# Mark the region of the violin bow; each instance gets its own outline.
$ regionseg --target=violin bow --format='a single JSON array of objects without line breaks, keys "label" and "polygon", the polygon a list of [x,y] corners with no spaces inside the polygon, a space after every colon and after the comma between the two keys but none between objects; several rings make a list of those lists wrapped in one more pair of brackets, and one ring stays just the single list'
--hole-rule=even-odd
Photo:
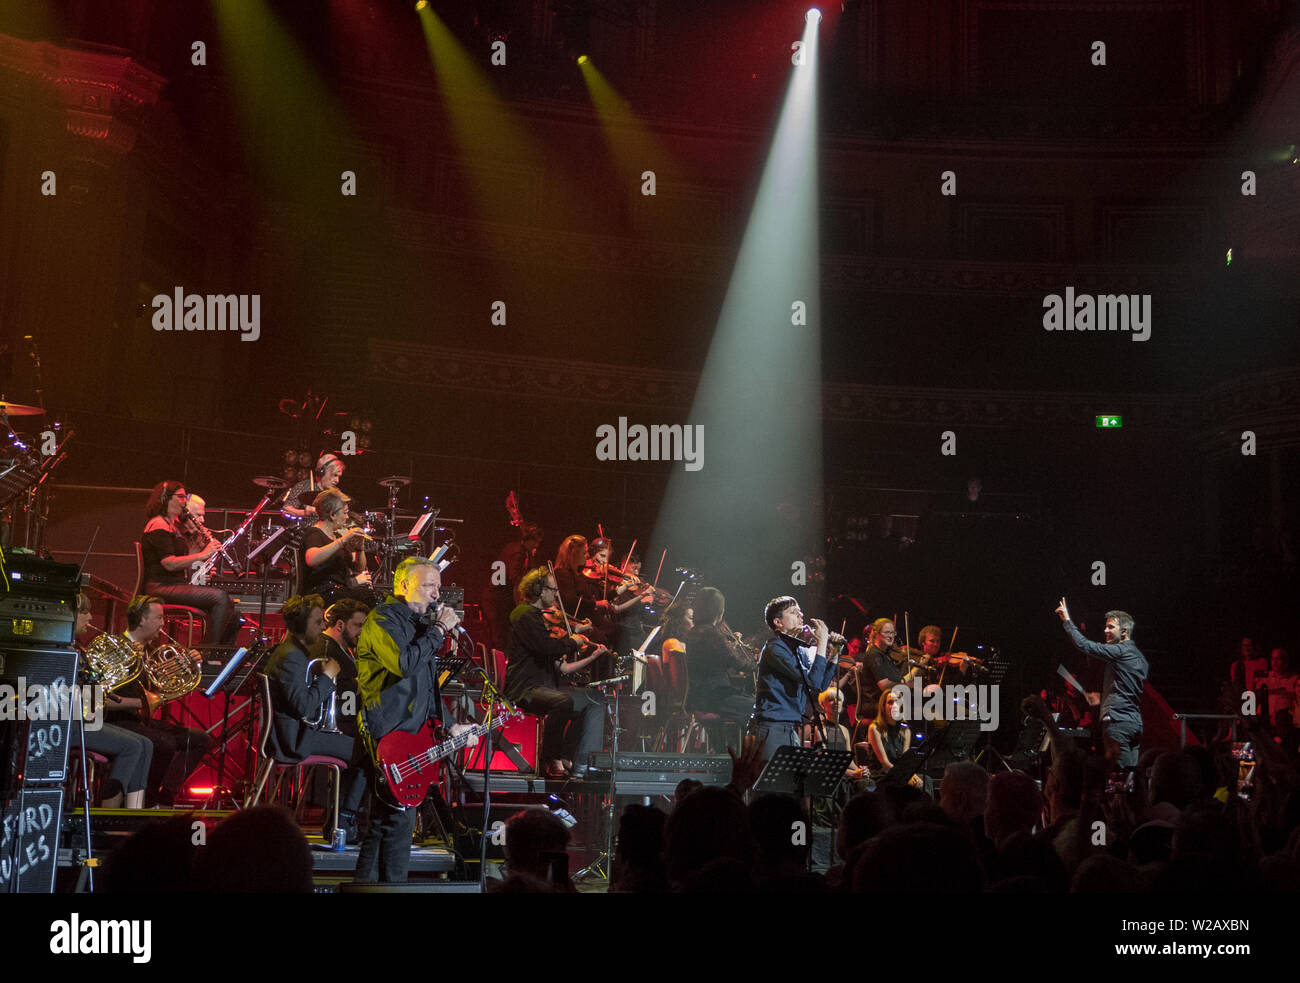
[{"label": "violin bow", "polygon": [[[558,579],[556,594],[559,607],[564,620],[567,634],[572,636],[572,631],[568,616],[565,610],[563,599],[558,589]],[[547,563],[548,570],[553,577],[554,575],[554,567],[552,562],[548,560]]]}]

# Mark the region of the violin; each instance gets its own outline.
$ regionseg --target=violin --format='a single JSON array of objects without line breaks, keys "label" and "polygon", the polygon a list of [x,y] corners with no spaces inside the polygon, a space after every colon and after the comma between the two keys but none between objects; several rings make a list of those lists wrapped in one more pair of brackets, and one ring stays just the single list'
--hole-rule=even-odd
[{"label": "violin", "polygon": [[[816,646],[816,629],[810,624],[806,623],[787,635],[800,645],[807,646]],[[847,644],[847,638],[838,632],[830,631],[828,635],[828,650],[832,648],[843,649]],[[851,667],[851,661],[844,667]]]},{"label": "violin", "polygon": [[917,659],[924,657],[924,651],[908,646],[895,646],[888,653],[896,663],[901,663],[910,658]]},{"label": "violin", "polygon": [[597,582],[605,581],[608,585],[621,586],[624,581],[634,580],[631,575],[625,574],[616,568],[607,564],[603,565],[589,562],[581,569],[581,574],[584,578]]},{"label": "violin", "polygon": [[546,623],[551,636],[559,638],[566,637],[571,634],[581,634],[592,629],[593,625],[589,618],[578,621],[566,621],[564,612],[560,611],[558,607],[552,606],[542,610],[543,619]]}]

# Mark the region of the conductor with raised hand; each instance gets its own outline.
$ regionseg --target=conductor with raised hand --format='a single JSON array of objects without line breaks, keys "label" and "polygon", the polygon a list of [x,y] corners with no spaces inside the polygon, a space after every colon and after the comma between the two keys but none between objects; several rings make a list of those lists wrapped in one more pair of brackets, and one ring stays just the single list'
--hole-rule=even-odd
[{"label": "conductor with raised hand", "polygon": [[1088,641],[1070,618],[1066,600],[1063,596],[1056,610],[1071,641],[1080,652],[1106,663],[1101,704],[1101,717],[1108,758],[1114,758],[1117,767],[1135,767],[1138,762],[1140,741],[1142,733],[1141,699],[1144,683],[1149,673],[1149,663],[1131,638],[1135,623],[1133,617],[1125,611],[1115,610],[1106,612],[1104,628],[1105,643]]}]

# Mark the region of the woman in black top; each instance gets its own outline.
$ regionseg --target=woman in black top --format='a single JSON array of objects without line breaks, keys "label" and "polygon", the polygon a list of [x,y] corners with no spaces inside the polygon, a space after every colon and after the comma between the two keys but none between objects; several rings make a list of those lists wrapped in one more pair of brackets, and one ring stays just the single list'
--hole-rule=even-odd
[{"label": "woman in black top", "polygon": [[143,564],[142,591],[172,603],[196,608],[207,612],[208,642],[233,645],[241,624],[225,592],[216,588],[189,584],[188,575],[193,563],[210,558],[219,548],[215,540],[200,552],[191,553],[182,533],[182,512],[188,497],[183,485],[176,481],[164,481],[153,487],[147,506],[148,519],[141,538]]},{"label": "woman in black top", "polygon": [[377,602],[364,561],[358,566],[352,551],[361,548],[366,538],[359,530],[351,531],[347,509],[348,497],[336,489],[327,489],[314,498],[313,507],[320,518],[307,532],[303,545],[303,581],[301,591],[302,595],[319,594],[327,607],[340,597],[349,597],[373,605]]},{"label": "woman in black top", "polygon": [[[870,725],[868,732],[868,742],[869,746],[866,763],[868,773],[874,781],[879,781],[892,769],[897,761],[910,748],[910,729],[898,718],[896,709],[898,700],[897,694],[891,689],[882,693],[879,700],[876,718]],[[922,782],[919,775],[913,775],[908,783],[921,788]]]}]

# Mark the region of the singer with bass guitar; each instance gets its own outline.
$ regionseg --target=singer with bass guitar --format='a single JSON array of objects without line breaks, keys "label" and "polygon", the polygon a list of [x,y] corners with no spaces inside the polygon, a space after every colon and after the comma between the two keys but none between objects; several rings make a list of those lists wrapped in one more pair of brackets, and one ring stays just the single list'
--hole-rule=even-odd
[{"label": "singer with bass guitar", "polygon": [[439,603],[441,580],[437,565],[424,556],[403,559],[394,573],[393,594],[368,614],[357,643],[356,664],[362,707],[358,719],[358,730],[370,753],[365,762],[376,784],[370,825],[359,854],[355,878],[359,882],[405,883],[409,868],[411,843],[418,810],[395,804],[383,792],[383,779],[374,761],[374,749],[390,732],[420,733],[430,719],[442,723],[453,738],[472,729],[471,725],[450,723],[438,689],[438,654],[450,632],[462,631],[455,609]]}]

